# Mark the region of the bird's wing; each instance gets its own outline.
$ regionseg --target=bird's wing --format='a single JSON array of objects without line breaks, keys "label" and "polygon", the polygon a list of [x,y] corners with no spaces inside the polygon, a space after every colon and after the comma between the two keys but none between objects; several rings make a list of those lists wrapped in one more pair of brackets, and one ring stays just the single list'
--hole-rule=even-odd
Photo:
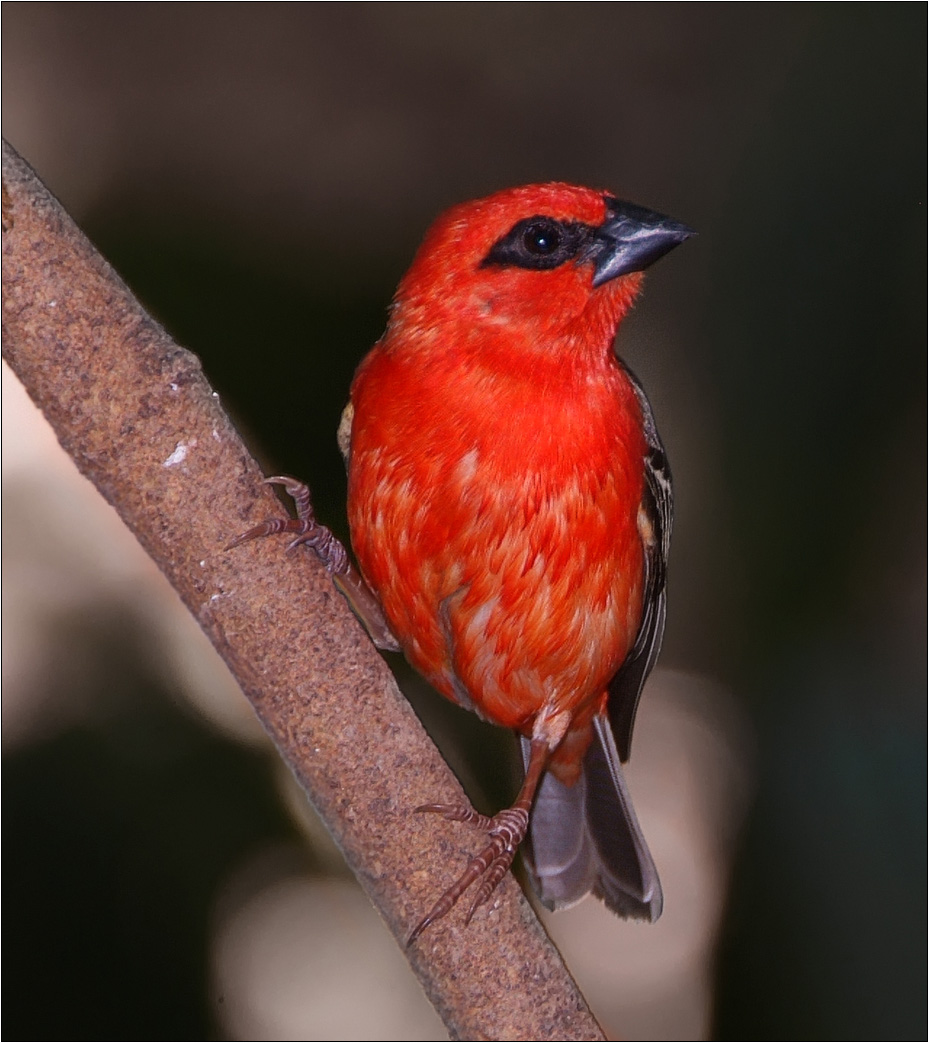
[{"label": "bird's wing", "polygon": [[643,613],[635,643],[609,686],[608,714],[621,760],[628,760],[636,711],[643,686],[658,657],[664,631],[666,612],[666,577],[673,513],[673,496],[671,474],[664,448],[657,430],[652,410],[645,394],[635,376],[626,368],[641,407],[647,448],[644,462],[646,483],[639,515],[639,529],[643,545],[644,558]]}]

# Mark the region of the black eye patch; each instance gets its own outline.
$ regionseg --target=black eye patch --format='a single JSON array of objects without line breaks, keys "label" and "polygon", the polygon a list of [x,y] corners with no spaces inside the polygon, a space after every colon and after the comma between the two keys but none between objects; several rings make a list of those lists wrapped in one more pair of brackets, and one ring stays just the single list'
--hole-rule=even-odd
[{"label": "black eye patch", "polygon": [[536,270],[552,270],[576,258],[594,231],[590,226],[577,222],[563,222],[541,214],[521,220],[496,242],[482,261],[480,267],[497,266],[510,266]]}]

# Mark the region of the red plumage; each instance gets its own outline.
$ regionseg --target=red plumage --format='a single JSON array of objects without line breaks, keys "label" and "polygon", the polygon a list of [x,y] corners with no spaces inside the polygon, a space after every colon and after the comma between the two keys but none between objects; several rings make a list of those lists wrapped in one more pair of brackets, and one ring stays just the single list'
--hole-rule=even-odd
[{"label": "red plumage", "polygon": [[616,325],[633,299],[640,275],[612,281],[591,295],[589,266],[541,272],[478,266],[491,246],[520,218],[539,212],[601,224],[606,212],[602,195],[555,185],[502,193],[493,200],[456,207],[433,228],[398,291],[387,331],[354,378],[348,505],[352,544],[363,574],[381,602],[392,631],[413,665],[448,698],[471,703],[487,720],[558,742],[566,725],[599,698],[634,642],[641,616],[643,557],[636,521],[644,482],[645,444],[639,402],[612,349]]},{"label": "red plumage", "polygon": [[[545,902],[563,906],[592,890],[622,915],[655,919],[661,910],[661,888],[623,783],[619,753],[626,757],[639,692],[656,656],[664,624],[664,574],[671,518],[670,480],[647,398],[612,350],[617,327],[639,290],[642,269],[692,233],[685,226],[604,193],[561,183],[516,188],[451,209],[434,223],[396,293],[385,334],[358,369],[340,436],[349,467],[349,519],[353,548],[362,574],[406,657],[443,695],[522,735],[528,775],[514,807],[488,820],[465,808],[434,804],[424,808],[486,827],[491,841],[412,934],[446,914],[469,884],[481,878],[470,912],[487,900],[525,834],[534,800],[529,870]],[[337,574],[345,562],[326,560]]]}]

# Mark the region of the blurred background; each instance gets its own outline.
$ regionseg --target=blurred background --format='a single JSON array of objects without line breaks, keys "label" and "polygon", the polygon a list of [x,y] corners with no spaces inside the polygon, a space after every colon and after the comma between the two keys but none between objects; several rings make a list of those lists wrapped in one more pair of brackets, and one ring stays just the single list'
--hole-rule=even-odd
[{"label": "blurred background", "polygon": [[[925,966],[925,6],[920,4],[15,4],[3,5],[3,131],[161,322],[196,354],[267,471],[309,479],[319,515],[344,535],[345,479],[333,436],[355,366],[383,329],[388,300],[430,220],[448,204],[522,182],[561,179],[601,187],[690,223],[701,233],[650,271],[644,296],[620,333],[619,350],[647,387],[675,471],[677,504],[666,650],[642,702],[630,780],[665,887],[665,915],[656,927],[619,922],[592,900],[546,921],[608,1034],[635,1039],[922,1039]],[[5,1034],[10,1038],[437,1039],[444,1033],[394,946],[196,626],[110,510],[69,463],[9,372],[3,371]],[[402,684],[479,805],[494,810],[513,795],[511,739],[443,702],[397,662]]]}]

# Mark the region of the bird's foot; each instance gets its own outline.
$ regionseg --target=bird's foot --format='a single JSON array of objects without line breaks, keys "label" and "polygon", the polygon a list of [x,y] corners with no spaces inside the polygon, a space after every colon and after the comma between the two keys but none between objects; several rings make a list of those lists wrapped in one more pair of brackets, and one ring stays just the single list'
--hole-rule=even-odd
[{"label": "bird's foot", "polygon": [[306,545],[312,549],[331,575],[345,575],[349,566],[349,556],[344,546],[329,529],[316,521],[312,507],[310,491],[306,484],[286,476],[276,476],[265,479],[266,484],[281,485],[294,501],[297,517],[284,519],[268,519],[236,537],[227,545],[228,550],[251,540],[281,533],[296,534],[286,549],[290,550],[300,545]]},{"label": "bird's foot", "polygon": [[268,519],[234,538],[225,549],[231,549],[251,540],[281,533],[295,534],[295,538],[288,544],[288,551],[302,544],[310,547],[325,567],[378,648],[391,651],[400,651],[400,646],[390,629],[377,598],[353,565],[345,547],[329,529],[316,521],[311,502],[310,490],[305,483],[286,476],[276,476],[265,479],[266,484],[281,485],[294,501],[297,518]]},{"label": "bird's foot", "polygon": [[529,817],[528,806],[519,801],[513,807],[504,810],[491,818],[478,813],[466,805],[429,804],[418,807],[415,811],[440,814],[449,820],[467,822],[487,831],[491,840],[484,849],[469,862],[464,872],[455,883],[442,894],[430,911],[414,929],[408,939],[408,946],[429,926],[449,913],[466,890],[476,881],[480,881],[464,922],[469,923],[477,909],[488,900],[510,867],[520,844],[526,835]]}]

